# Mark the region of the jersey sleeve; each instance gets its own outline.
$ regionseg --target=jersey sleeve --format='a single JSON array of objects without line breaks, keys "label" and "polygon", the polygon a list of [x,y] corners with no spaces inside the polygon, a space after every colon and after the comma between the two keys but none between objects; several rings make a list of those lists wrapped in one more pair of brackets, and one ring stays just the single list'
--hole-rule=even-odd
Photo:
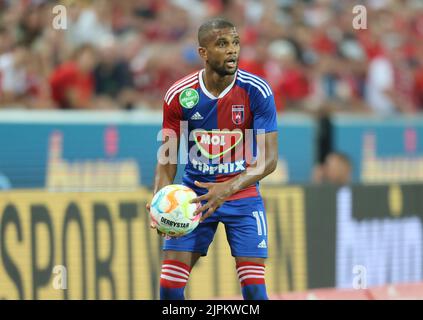
[{"label": "jersey sleeve", "polygon": [[182,110],[179,104],[177,103],[177,99],[173,99],[168,105],[165,101],[163,104],[163,122],[162,126],[163,132],[163,138],[166,136],[173,136],[180,137],[180,130],[181,122],[183,118]]},{"label": "jersey sleeve", "polygon": [[253,128],[256,130],[261,130],[256,133],[267,133],[277,131],[277,116],[276,107],[273,94],[269,89],[270,94],[264,94],[258,90],[253,97],[252,102],[253,124]]}]

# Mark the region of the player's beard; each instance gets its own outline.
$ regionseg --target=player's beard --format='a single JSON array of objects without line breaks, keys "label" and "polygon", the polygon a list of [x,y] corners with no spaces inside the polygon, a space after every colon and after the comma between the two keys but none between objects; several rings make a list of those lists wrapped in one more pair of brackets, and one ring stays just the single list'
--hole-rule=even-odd
[{"label": "player's beard", "polygon": [[229,75],[234,75],[236,72],[238,68],[238,61],[237,59],[235,68],[232,69],[234,70],[229,70],[226,66],[226,64],[224,60],[223,64],[219,64],[219,62],[215,61],[211,61],[209,60],[208,62],[212,70],[217,73],[220,77],[223,77]]}]

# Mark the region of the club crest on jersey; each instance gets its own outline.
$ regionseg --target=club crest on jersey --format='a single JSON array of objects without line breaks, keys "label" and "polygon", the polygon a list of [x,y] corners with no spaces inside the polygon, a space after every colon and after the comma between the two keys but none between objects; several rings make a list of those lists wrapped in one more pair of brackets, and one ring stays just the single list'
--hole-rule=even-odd
[{"label": "club crest on jersey", "polygon": [[189,109],[193,108],[194,106],[198,104],[199,100],[199,95],[197,91],[191,88],[186,88],[188,89],[183,90],[179,96],[179,101],[182,106],[183,107]]},{"label": "club crest on jersey", "polygon": [[201,153],[206,157],[210,159],[213,159],[223,155],[237,146],[241,141],[243,137],[242,131],[226,131],[222,130],[218,131],[214,130],[213,131],[201,130],[194,130],[193,133],[194,139],[197,146]]},{"label": "club crest on jersey", "polygon": [[239,125],[243,123],[244,121],[244,105],[232,105],[232,120],[235,125]]}]

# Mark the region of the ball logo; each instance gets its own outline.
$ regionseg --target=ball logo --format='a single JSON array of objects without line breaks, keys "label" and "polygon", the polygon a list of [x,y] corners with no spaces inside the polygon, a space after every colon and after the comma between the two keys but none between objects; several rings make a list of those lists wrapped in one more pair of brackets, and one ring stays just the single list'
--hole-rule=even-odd
[{"label": "ball logo", "polygon": [[189,109],[193,108],[194,106],[198,104],[199,100],[199,95],[197,91],[191,88],[186,88],[188,89],[183,90],[179,97],[179,101],[182,106],[183,107]]}]

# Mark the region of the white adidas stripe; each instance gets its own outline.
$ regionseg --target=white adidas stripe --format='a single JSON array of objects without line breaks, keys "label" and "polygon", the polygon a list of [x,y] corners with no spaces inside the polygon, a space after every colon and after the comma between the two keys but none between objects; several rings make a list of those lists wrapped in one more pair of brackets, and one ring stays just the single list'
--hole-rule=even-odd
[{"label": "white adidas stripe", "polygon": [[262,276],[252,276],[248,275],[250,276],[245,276],[239,279],[240,283],[241,282],[246,279],[253,278],[259,279],[263,279],[266,277]]},{"label": "white adidas stripe", "polygon": [[268,90],[266,86],[265,86],[255,79],[251,77],[245,75],[241,75],[240,73],[239,77],[244,80],[249,81],[250,81],[254,82],[256,86],[258,86],[263,89],[266,94],[266,96],[268,96],[272,95],[272,92],[269,90]]},{"label": "white adidas stripe", "polygon": [[183,282],[185,283],[188,281],[183,279],[182,279],[169,276],[163,275],[161,275],[161,278],[168,280],[179,282]]},{"label": "white adidas stripe", "polygon": [[268,89],[255,79],[251,77],[243,75],[238,76],[245,80],[249,80],[255,83],[261,87],[266,93],[266,95],[270,96],[271,94],[271,93]]},{"label": "white adidas stripe", "polygon": [[248,83],[252,85],[258,89],[262,94],[264,98],[267,98],[268,96],[262,89],[260,86],[251,81],[243,79],[243,78],[240,77],[242,76],[238,76],[238,80],[244,83]]},{"label": "white adidas stripe", "polygon": [[165,273],[170,273],[186,279],[187,279],[190,277],[185,274],[177,271],[175,271],[171,269],[162,269],[162,274]]},{"label": "white adidas stripe", "polygon": [[255,79],[255,80],[259,82],[266,88],[267,88],[267,92],[269,93],[270,96],[272,93],[272,91],[270,87],[264,80],[253,74],[240,70],[239,69],[240,74],[246,77],[250,77]]},{"label": "white adidas stripe", "polygon": [[177,94],[187,88],[199,82],[197,81],[199,80],[196,80],[192,82],[187,84],[182,87],[181,86],[178,90],[174,91],[173,95],[165,102],[169,105],[171,101],[172,101],[176,94]]},{"label": "white adidas stripe", "polygon": [[166,100],[169,97],[172,92],[182,85],[193,80],[198,76],[198,71],[196,74],[192,75],[185,79],[171,86],[166,93],[165,98]]},{"label": "white adidas stripe", "polygon": [[242,270],[249,269],[254,269],[263,270],[266,268],[263,266],[241,266],[243,267],[238,267],[237,270],[238,272]]},{"label": "white adidas stripe", "polygon": [[259,270],[243,270],[245,271],[238,272],[238,276],[240,276],[244,274],[250,273],[250,274],[252,273],[257,274],[255,273],[260,274],[265,274],[265,273],[264,269],[263,271]]},{"label": "white adidas stripe", "polygon": [[171,87],[170,87],[165,96],[164,100],[167,100],[169,96],[173,93],[173,91],[178,89],[181,86],[195,79],[198,75],[198,73],[197,73],[184,80],[180,82],[179,82]]},{"label": "white adidas stripe", "polygon": [[271,89],[267,82],[263,79],[254,74],[252,74],[252,73],[241,70],[238,71],[243,75],[244,75],[254,78],[258,81],[262,83],[264,85],[269,89],[270,92],[271,90]]},{"label": "white adidas stripe", "polygon": [[162,269],[171,268],[176,270],[181,271],[187,275],[189,276],[190,274],[188,271],[183,268],[169,264],[164,264],[162,267]]}]

